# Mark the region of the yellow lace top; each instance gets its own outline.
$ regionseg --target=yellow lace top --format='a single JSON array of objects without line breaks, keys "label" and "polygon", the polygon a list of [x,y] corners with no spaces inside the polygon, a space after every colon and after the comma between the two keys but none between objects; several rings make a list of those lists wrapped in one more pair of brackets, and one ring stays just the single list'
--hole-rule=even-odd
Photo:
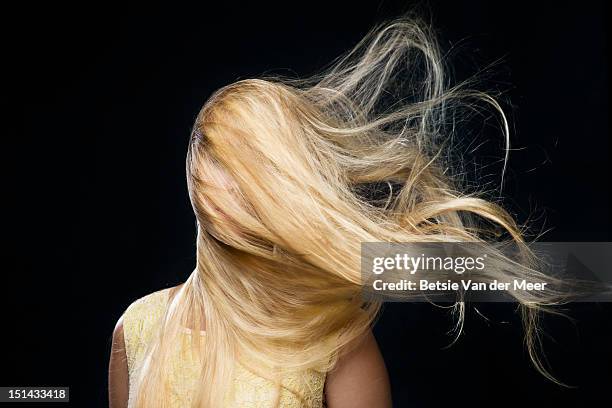
[{"label": "yellow lace top", "polygon": [[[258,375],[244,366],[238,364],[235,370],[232,388],[226,398],[225,407],[230,408],[266,408],[270,407],[305,408],[324,408],[323,393],[325,374],[312,370],[294,374],[283,378],[279,396],[278,386],[271,381]],[[143,359],[148,344],[151,340],[167,306],[170,288],[146,296],[132,303],[125,312],[123,318],[123,328],[130,383],[133,383],[136,374],[135,369]],[[181,356],[186,355],[177,351],[169,377],[172,390],[173,407],[190,407],[192,392],[195,389],[200,367]],[[130,387],[128,407],[132,407],[134,400],[133,391]],[[274,405],[280,399],[280,405]]]}]

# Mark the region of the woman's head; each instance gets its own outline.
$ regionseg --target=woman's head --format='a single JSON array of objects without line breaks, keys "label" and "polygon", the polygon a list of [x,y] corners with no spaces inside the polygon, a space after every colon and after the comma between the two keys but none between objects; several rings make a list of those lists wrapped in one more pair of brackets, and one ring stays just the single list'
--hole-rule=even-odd
[{"label": "woman's head", "polygon": [[342,162],[350,159],[350,152],[335,143],[331,134],[334,124],[303,90],[279,81],[257,79],[241,81],[224,88],[211,97],[198,116],[190,144],[187,169],[190,194],[198,222],[198,252],[199,272],[210,288],[216,286],[230,302],[235,301],[231,312],[251,339],[273,338],[274,330],[280,335],[273,341],[276,347],[316,348],[317,340],[337,334],[338,329],[352,319],[356,322],[363,302],[356,296],[360,288],[359,265],[360,241],[374,239],[375,222],[364,207],[369,205],[351,190],[352,181]]},{"label": "woman's head", "polygon": [[[157,406],[163,403],[166,388],[164,373],[170,343],[177,342],[180,325],[198,325],[201,318],[206,322],[207,341],[195,343],[196,357],[203,361],[202,388],[196,399],[208,406],[218,406],[229,382],[235,361],[252,361],[269,368],[270,378],[277,380],[282,371],[311,368],[330,370],[340,349],[367,330],[376,316],[381,304],[364,300],[360,295],[364,285],[360,269],[361,242],[485,241],[481,233],[495,224],[505,230],[510,238],[521,244],[521,233],[510,215],[499,206],[462,189],[450,160],[454,125],[465,106],[488,105],[504,117],[496,101],[488,95],[467,89],[465,84],[449,87],[443,72],[443,62],[434,38],[419,21],[403,19],[375,28],[358,45],[321,74],[302,80],[274,77],[238,81],[217,91],[205,104],[195,122],[187,157],[187,177],[190,197],[198,223],[197,266],[169,310],[157,341],[151,348],[139,382],[139,406]],[[518,275],[546,278],[527,267],[500,264],[498,269],[482,274],[480,280],[504,279]],[[539,305],[557,299],[552,292],[540,299],[522,298],[529,329]],[[456,303],[462,319],[463,302]],[[507,139],[507,125],[500,132]],[[369,194],[382,188],[383,194]]]},{"label": "woman's head", "polygon": [[[312,154],[315,143],[308,131],[303,110],[311,108],[295,90],[279,83],[261,80],[244,80],[224,88],[211,97],[199,115],[194,128],[188,158],[188,178],[192,202],[201,225],[209,225],[215,218],[214,212],[209,211],[211,207],[222,208],[227,217],[239,225],[247,237],[255,236],[272,243],[289,235],[294,235],[303,229],[299,213],[294,217],[279,217],[280,214],[298,211],[300,207],[292,206],[290,201],[308,191],[309,186],[317,185],[320,190],[322,173],[327,171],[330,164],[315,161],[316,157]],[[221,181],[226,188],[218,188]]]}]

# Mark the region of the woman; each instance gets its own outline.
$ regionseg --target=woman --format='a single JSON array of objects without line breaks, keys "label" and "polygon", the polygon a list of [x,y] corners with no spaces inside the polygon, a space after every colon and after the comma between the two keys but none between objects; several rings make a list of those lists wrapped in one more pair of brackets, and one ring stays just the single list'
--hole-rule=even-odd
[{"label": "woman", "polygon": [[[473,241],[486,242],[487,233],[504,229],[512,242],[523,243],[520,231],[508,213],[494,203],[464,192],[448,166],[448,142],[461,107],[483,102],[502,113],[493,97],[458,86],[447,88],[438,47],[430,32],[417,20],[404,18],[375,28],[353,49],[324,72],[306,80],[271,78],[242,80],[220,89],[206,102],[196,120],[187,155],[187,178],[191,202],[197,219],[197,267],[183,285],[146,296],[129,306],[115,328],[110,366],[110,398],[112,407],[280,407],[381,408],[391,406],[389,383],[384,363],[370,328],[380,308],[380,302],[363,300],[359,245],[363,242]],[[534,351],[535,315],[541,305],[556,300],[553,292],[534,298],[517,298],[523,304],[529,350],[537,367],[543,370]],[[480,280],[503,279],[509,268],[483,272]],[[514,267],[512,276],[536,272]],[[456,303],[462,318],[463,302]]]}]

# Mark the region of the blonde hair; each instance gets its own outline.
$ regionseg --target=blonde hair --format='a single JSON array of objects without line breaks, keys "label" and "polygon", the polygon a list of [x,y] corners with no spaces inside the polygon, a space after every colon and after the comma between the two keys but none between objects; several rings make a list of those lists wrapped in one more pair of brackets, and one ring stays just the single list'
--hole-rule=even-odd
[{"label": "blonde hair", "polygon": [[[426,25],[414,18],[403,18],[375,27],[353,50],[337,60],[321,74],[301,80],[280,77],[240,80],[217,91],[209,98],[196,119],[187,156],[187,178],[190,197],[197,220],[197,266],[170,304],[157,336],[139,370],[136,407],[166,407],[171,392],[166,377],[172,346],[182,341],[181,332],[187,326],[196,332],[205,326],[205,341],[194,337],[190,347],[196,359],[202,363],[201,387],[194,396],[194,406],[221,407],[236,361],[254,364],[276,381],[287,371],[311,369],[330,371],[342,349],[370,328],[380,309],[380,302],[364,300],[361,294],[364,285],[360,271],[360,246],[361,242],[485,241],[486,232],[501,227],[512,242],[523,243],[521,229],[501,206],[464,189],[453,174],[448,149],[452,132],[448,131],[461,107],[484,103],[498,112],[508,153],[508,123],[495,97],[468,88],[466,83],[448,86],[438,45]],[[537,368],[546,374],[538,356],[537,315],[542,306],[559,302],[560,294],[553,290],[519,298],[523,312],[528,350]],[[549,279],[528,266],[508,264],[491,272],[484,271],[481,280],[519,276]],[[382,200],[371,200],[358,193],[360,185],[383,183],[396,189]],[[465,302],[457,301],[459,328],[463,319]]]}]

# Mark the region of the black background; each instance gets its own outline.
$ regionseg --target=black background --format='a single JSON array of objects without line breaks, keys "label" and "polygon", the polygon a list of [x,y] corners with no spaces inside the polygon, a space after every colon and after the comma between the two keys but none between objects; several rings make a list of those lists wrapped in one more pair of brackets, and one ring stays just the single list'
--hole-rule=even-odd
[{"label": "black background", "polygon": [[[237,79],[273,72],[307,76],[356,43],[374,23],[401,13],[414,3],[394,2],[312,2],[246,5],[228,1],[212,5],[204,1],[193,4],[83,2],[78,4],[28,3],[2,13],[3,114],[2,158],[4,189],[3,231],[9,239],[3,272],[2,334],[5,344],[0,355],[0,385],[70,385],[73,406],[106,406],[106,364],[113,325],[130,302],[149,292],[182,282],[193,269],[195,229],[184,182],[184,161],[189,131],[197,111],[212,91]],[[482,86],[504,91],[514,130],[513,145],[524,149],[512,152],[505,193],[507,205],[522,222],[532,213],[539,228],[549,229],[545,241],[610,241],[609,151],[607,113],[607,23],[602,2],[544,2],[432,1],[420,4],[437,28],[443,49],[452,51],[456,78],[463,78],[498,58],[501,62],[483,77]],[[547,355],[557,377],[576,388],[562,388],[546,380],[532,368],[522,345],[520,323],[512,305],[482,305],[479,310],[492,320],[487,322],[472,310],[467,315],[466,332],[452,348],[443,348],[452,340],[446,333],[452,322],[448,311],[421,304],[390,304],[375,330],[391,375],[396,407],[520,404],[524,406],[595,406],[612,402],[612,309],[609,304],[580,304],[567,308],[575,323],[559,318],[545,318],[544,329],[554,339],[546,341]],[[499,159],[501,142],[493,141],[482,150],[484,162]]]}]

